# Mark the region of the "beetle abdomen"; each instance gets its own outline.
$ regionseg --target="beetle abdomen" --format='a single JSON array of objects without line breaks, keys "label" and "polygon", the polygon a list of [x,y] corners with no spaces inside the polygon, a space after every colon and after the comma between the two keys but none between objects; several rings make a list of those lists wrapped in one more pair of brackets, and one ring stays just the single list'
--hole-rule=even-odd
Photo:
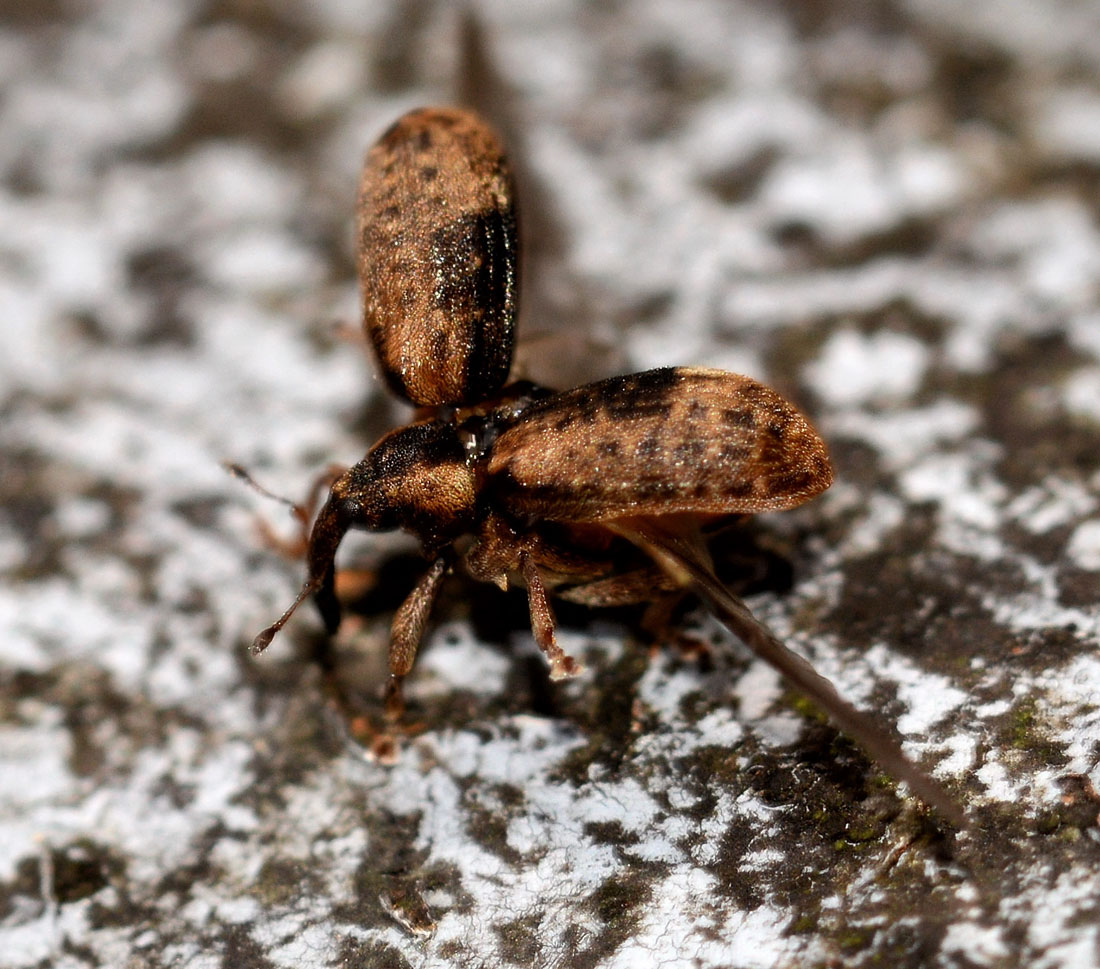
[{"label": "beetle abdomen", "polygon": [[515,517],[564,521],[605,521],[632,515],[656,516],[684,512],[726,514],[759,512],[793,507],[826,489],[833,479],[825,444],[798,410],[771,389],[748,377],[712,369],[666,368],[596,382],[537,401],[495,441],[489,461],[487,485],[495,499]]},{"label": "beetle abdomen", "polygon": [[358,206],[358,261],[365,329],[390,388],[421,407],[483,400],[504,385],[511,363],[517,302],[517,238],[512,174],[494,132],[478,116],[463,110],[434,108],[412,111],[398,120],[369,151],[361,178]]}]

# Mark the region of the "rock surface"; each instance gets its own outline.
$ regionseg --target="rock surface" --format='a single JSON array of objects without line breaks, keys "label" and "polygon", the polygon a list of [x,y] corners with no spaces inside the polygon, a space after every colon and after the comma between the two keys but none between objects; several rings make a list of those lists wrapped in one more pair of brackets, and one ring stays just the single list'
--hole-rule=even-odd
[{"label": "rock surface", "polygon": [[[1090,966],[1100,961],[1100,657],[1100,228],[1100,4],[1021,0],[753,4],[727,1],[475,3],[467,16],[442,1],[4,3],[0,15],[0,962],[7,967],[483,967]],[[953,837],[698,611],[677,628],[712,643],[711,660],[639,645],[638,613],[561,609],[562,641],[588,668],[577,680],[551,686],[528,634],[523,596],[451,581],[409,686],[411,731],[393,765],[372,761],[358,741],[377,704],[388,609],[420,568],[400,539],[357,539],[342,554],[385,580],[336,642],[337,675],[362,717],[348,724],[311,657],[322,636],[306,614],[258,661],[246,657],[247,640],[290,601],[302,572],[256,535],[261,517],[290,540],[293,525],[219,467],[237,460],[276,491],[299,498],[328,462],[353,462],[382,430],[406,418],[340,330],[357,320],[351,229],[357,169],[365,146],[402,111],[422,102],[473,102],[501,128],[517,159],[528,248],[523,328],[534,373],[558,384],[666,364],[722,366],[768,381],[810,413],[832,448],[839,480],[821,500],[754,524],[755,610],[857,703],[876,712],[965,807],[972,829]]]}]

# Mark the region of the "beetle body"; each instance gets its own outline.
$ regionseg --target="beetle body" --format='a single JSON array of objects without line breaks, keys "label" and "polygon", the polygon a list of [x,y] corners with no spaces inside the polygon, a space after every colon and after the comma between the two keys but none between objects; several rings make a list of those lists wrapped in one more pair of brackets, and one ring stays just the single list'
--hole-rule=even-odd
[{"label": "beetle body", "polygon": [[600,521],[631,515],[666,515],[686,512],[719,514],[750,513],[794,507],[827,488],[833,477],[824,443],[802,415],[774,391],[749,377],[703,368],[664,368],[600,381],[535,402],[496,442],[488,464],[490,489],[502,505],[518,517],[536,517],[560,521]]},{"label": "beetle body", "polygon": [[395,618],[391,669],[397,678],[407,671],[443,574],[459,561],[473,577],[505,587],[512,581],[527,585],[536,640],[550,658],[553,676],[567,675],[579,668],[556,648],[547,588],[576,601],[608,605],[634,601],[673,585],[655,568],[623,567],[622,541],[612,527],[618,519],[646,516],[743,514],[793,507],[828,487],[833,476],[824,444],[805,418],[773,390],[747,377],[709,369],[667,368],[617,377],[558,393],[525,384],[505,385],[512,357],[517,299],[517,243],[513,180],[498,139],[484,121],[467,111],[431,108],[410,112],[389,128],[367,154],[358,196],[359,267],[365,334],[390,389],[435,417],[392,431],[332,484],[330,496],[316,517],[308,544],[309,577],[292,608],[254,640],[253,650],[261,651],[302,600],[313,594],[330,631],[338,626],[341,610],[334,591],[334,556],[346,531],[403,529],[418,538],[432,565]]},{"label": "beetle body", "polygon": [[329,630],[337,629],[341,609],[334,591],[335,554],[348,529],[405,530],[418,538],[430,565],[394,617],[390,651],[390,712],[400,711],[400,682],[408,674],[444,574],[456,563],[482,581],[526,586],[534,638],[549,659],[552,678],[573,675],[580,667],[557,646],[549,594],[592,605],[625,604],[681,588],[699,594],[742,639],[810,696],[895,773],[952,817],[950,799],[882,732],[768,631],[718,581],[692,527],[700,520],[792,508],[829,487],[832,470],[824,443],[804,416],[773,390],[748,377],[701,368],[667,368],[616,377],[557,393],[525,383],[508,384],[518,293],[516,220],[512,178],[498,139],[483,121],[471,112],[435,108],[410,112],[394,124],[368,153],[358,195],[359,268],[365,333],[389,388],[418,407],[421,421],[388,433],[355,465],[336,478],[308,537],[308,577],[292,607],[253,640],[253,652],[261,652],[302,601],[313,595]]},{"label": "beetle body", "polygon": [[[575,672],[577,665],[560,657],[550,620],[539,624],[536,612],[550,613],[544,591],[561,587],[572,600],[603,605],[627,604],[661,589],[659,584],[616,583],[617,561],[606,552],[616,536],[606,525],[634,516],[733,515],[793,507],[829,486],[833,474],[823,442],[803,416],[773,390],[745,376],[703,368],[664,368],[601,381],[568,391],[537,397],[504,394],[500,406],[464,419],[464,411],[392,431],[332,484],[329,498],[316,518],[309,544],[310,577],[304,591],[314,592],[330,630],[338,626],[340,609],[333,589],[335,552],[347,530],[385,531],[400,528],[417,537],[429,558],[460,559],[474,577],[503,587],[520,580],[529,588],[536,639],[550,658],[555,677]],[[411,597],[429,611],[442,573],[428,571],[429,588],[418,587]],[[475,540],[455,553],[456,542],[468,535]],[[416,628],[422,631],[427,615],[416,615]],[[271,641],[266,629],[257,648]]]}]

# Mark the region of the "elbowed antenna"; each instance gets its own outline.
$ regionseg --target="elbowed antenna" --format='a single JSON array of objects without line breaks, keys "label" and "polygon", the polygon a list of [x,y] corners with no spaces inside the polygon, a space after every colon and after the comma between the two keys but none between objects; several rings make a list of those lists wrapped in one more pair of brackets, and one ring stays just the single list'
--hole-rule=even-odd
[{"label": "elbowed antenna", "polygon": [[349,519],[341,510],[336,500],[330,497],[318,514],[310,535],[308,552],[309,576],[293,602],[279,618],[255,637],[250,647],[251,655],[257,655],[264,651],[273,639],[299,607],[311,594],[315,595],[316,603],[327,630],[331,633],[336,631],[340,621],[341,611],[334,589],[334,559],[336,551],[348,527]]},{"label": "elbowed antenna", "polygon": [[291,605],[274,623],[264,629],[255,637],[250,646],[250,653],[254,656],[258,655],[264,651],[273,639],[305,599],[321,585],[320,579],[311,577],[304,585]]}]

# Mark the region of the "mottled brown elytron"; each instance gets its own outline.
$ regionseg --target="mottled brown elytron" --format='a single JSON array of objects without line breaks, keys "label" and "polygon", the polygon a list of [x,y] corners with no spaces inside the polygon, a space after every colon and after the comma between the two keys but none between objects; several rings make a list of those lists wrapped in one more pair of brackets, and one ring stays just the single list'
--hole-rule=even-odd
[{"label": "mottled brown elytron", "polygon": [[712,369],[668,368],[616,377],[558,393],[523,382],[508,385],[517,305],[517,236],[512,178],[498,139],[484,121],[468,111],[434,108],[410,112],[388,129],[366,156],[358,203],[359,259],[365,331],[389,386],[429,416],[386,435],[334,482],[309,534],[307,580],[291,608],[254,639],[253,652],[263,650],[301,602],[312,594],[329,629],[336,630],[342,613],[333,585],[335,552],[348,529],[405,530],[419,539],[430,566],[393,618],[388,709],[400,711],[400,681],[409,671],[444,574],[457,563],[478,580],[527,588],[534,637],[549,661],[553,678],[574,675],[580,666],[557,645],[548,594],[591,605],[627,604],[685,588],[701,597],[736,634],[809,696],[900,779],[954,820],[959,816],[941,788],[907,759],[895,742],[774,636],[715,577],[697,526],[715,518],[791,508],[822,492],[833,480],[826,446],[803,415],[773,390],[747,377]]},{"label": "mottled brown elytron", "polygon": [[367,156],[361,179],[358,206],[358,261],[365,329],[390,389],[419,406],[471,403],[488,398],[503,386],[510,370],[517,303],[517,235],[512,175],[497,137],[480,119],[468,112],[429,108],[405,115],[378,140]]},{"label": "mottled brown elytron", "polygon": [[792,508],[825,489],[833,477],[824,443],[803,416],[773,390],[747,377],[711,369],[668,368],[613,378],[565,392],[532,404],[494,443],[488,462],[489,488],[502,509],[516,517],[585,522],[618,518],[628,515],[659,516],[681,513],[744,514]]}]

